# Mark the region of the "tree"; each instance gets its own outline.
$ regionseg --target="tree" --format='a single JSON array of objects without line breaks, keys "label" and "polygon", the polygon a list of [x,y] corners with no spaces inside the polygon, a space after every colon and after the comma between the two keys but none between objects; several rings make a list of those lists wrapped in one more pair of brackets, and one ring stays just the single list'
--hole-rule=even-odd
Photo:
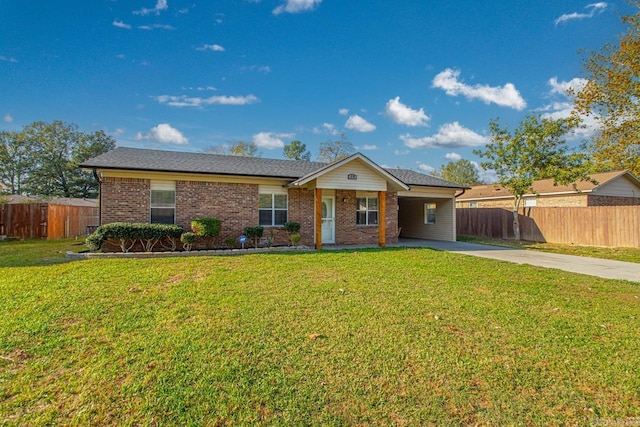
[{"label": "tree", "polygon": [[354,148],[351,142],[348,141],[344,133],[342,133],[340,141],[327,141],[320,144],[319,151],[318,161],[322,162],[331,163],[338,161],[347,157],[354,153]]},{"label": "tree", "polygon": [[311,157],[311,153],[306,149],[306,144],[305,144],[298,140],[294,140],[284,146],[283,150],[283,154],[286,159],[297,160],[303,160],[310,161]]},{"label": "tree", "polygon": [[[598,51],[592,52],[584,63],[587,81],[586,85],[575,95],[575,111],[580,114],[592,115],[600,126],[600,131],[594,138],[590,147],[597,167],[601,169],[626,169],[640,177],[640,104],[638,100],[640,96],[640,11],[635,14],[623,17],[622,21],[628,26],[627,31],[622,36],[619,43],[614,44],[608,43]],[[640,9],[640,1],[634,0],[632,4]]]},{"label": "tree", "polygon": [[443,179],[463,185],[467,185],[469,186],[476,185],[481,183],[477,169],[469,160],[462,159],[455,162],[451,161],[445,165],[441,166],[440,170],[435,175]]},{"label": "tree", "polygon": [[238,141],[233,143],[227,143],[216,146],[211,146],[206,148],[204,152],[212,154],[225,155],[248,157],[260,157],[257,145],[253,142]]},{"label": "tree", "polygon": [[22,132],[14,132],[0,131],[0,181],[6,188],[6,192],[10,194],[24,194],[25,190],[25,185],[34,164],[31,152]]},{"label": "tree", "polygon": [[64,123],[60,121],[50,123],[40,122],[32,123],[24,128],[22,132],[26,142],[30,148],[34,166],[26,182],[26,188],[30,194],[47,196],[91,198],[98,195],[98,185],[91,172],[82,171],[77,165],[88,159],[115,148],[115,140],[101,131],[86,133],[79,131],[77,125]]},{"label": "tree", "polygon": [[583,153],[569,152],[564,137],[578,125],[576,118],[553,119],[531,114],[520,123],[512,135],[507,128],[501,128],[498,119],[491,120],[489,125],[491,142],[486,147],[486,151],[474,150],[474,153],[489,160],[481,163],[482,168],[495,170],[500,183],[514,195],[513,228],[516,240],[520,240],[518,210],[524,194],[534,191],[532,187],[534,180],[552,178],[555,184],[569,184],[581,180],[589,180],[586,157]]}]

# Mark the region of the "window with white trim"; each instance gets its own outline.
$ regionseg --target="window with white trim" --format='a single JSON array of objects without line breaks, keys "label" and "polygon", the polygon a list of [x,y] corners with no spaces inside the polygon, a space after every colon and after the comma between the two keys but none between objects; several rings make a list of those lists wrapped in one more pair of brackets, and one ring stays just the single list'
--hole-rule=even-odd
[{"label": "window with white trim", "polygon": [[535,207],[537,204],[537,200],[534,198],[525,198],[524,201],[524,207]]},{"label": "window with white trim", "polygon": [[175,219],[176,204],[175,201],[175,182],[171,181],[151,181],[150,186],[150,223],[169,224],[175,224]]},{"label": "window with white trim", "polygon": [[378,225],[378,197],[359,197],[355,199],[357,204],[356,211],[357,215],[356,224],[359,225]]},{"label": "window with white trim", "polygon": [[478,202],[476,201],[473,201],[469,202],[469,208],[478,208]]},{"label": "window with white trim", "polygon": [[288,212],[288,198],[287,194],[263,194],[259,194],[259,226],[282,226],[287,222]]},{"label": "window with white trim", "polygon": [[424,206],[424,223],[427,224],[435,224],[436,222],[436,204],[434,203],[425,203]]}]

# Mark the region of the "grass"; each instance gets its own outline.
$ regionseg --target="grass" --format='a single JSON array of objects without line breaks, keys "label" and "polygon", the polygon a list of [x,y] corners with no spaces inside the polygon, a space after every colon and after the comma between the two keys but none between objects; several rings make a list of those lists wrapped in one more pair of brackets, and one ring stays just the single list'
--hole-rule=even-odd
[{"label": "grass", "polygon": [[572,425],[640,417],[639,285],[424,249],[401,249],[258,254],[239,257],[201,257],[154,259],[96,259],[64,263],[58,253],[66,245],[0,243],[0,425],[390,425]]},{"label": "grass", "polygon": [[546,243],[540,243],[523,241],[491,239],[472,236],[458,236],[457,240],[467,242],[531,250],[554,253],[597,258],[614,260],[637,263],[640,263],[640,248],[631,248],[625,247],[621,248],[605,247],[581,246]]}]

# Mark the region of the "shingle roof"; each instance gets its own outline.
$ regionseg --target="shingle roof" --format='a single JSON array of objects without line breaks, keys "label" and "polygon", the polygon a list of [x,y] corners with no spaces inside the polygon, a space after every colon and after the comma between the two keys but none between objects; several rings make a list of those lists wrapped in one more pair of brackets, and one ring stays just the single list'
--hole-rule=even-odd
[{"label": "shingle roof", "polygon": [[[579,181],[574,184],[562,185],[554,185],[553,180],[549,179],[534,181],[533,186],[533,190],[538,194],[549,194],[575,192],[579,191],[584,192],[589,192],[597,187],[606,183],[622,175],[627,174],[625,171],[612,171],[614,172],[595,173],[590,176],[599,183],[595,184],[589,181]],[[510,191],[499,184],[487,184],[473,187],[458,198],[458,200],[488,199],[492,198],[509,197],[513,197]]]},{"label": "shingle roof", "polygon": [[[83,162],[80,167],[90,169],[118,169],[142,171],[152,171],[253,176],[293,179],[299,179],[328,165],[326,163],[316,162],[222,155],[141,149],[125,147],[118,147],[113,150]],[[407,185],[415,185],[454,188],[467,188],[463,186],[409,170],[399,169],[384,169],[388,172]]]}]

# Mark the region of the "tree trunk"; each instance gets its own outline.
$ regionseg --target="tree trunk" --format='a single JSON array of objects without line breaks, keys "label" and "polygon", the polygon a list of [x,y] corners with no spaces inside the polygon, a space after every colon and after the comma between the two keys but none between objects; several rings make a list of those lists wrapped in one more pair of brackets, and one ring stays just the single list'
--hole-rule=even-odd
[{"label": "tree trunk", "polygon": [[520,231],[519,226],[518,211],[517,209],[513,211],[513,224],[514,238],[518,241],[520,241]]}]

